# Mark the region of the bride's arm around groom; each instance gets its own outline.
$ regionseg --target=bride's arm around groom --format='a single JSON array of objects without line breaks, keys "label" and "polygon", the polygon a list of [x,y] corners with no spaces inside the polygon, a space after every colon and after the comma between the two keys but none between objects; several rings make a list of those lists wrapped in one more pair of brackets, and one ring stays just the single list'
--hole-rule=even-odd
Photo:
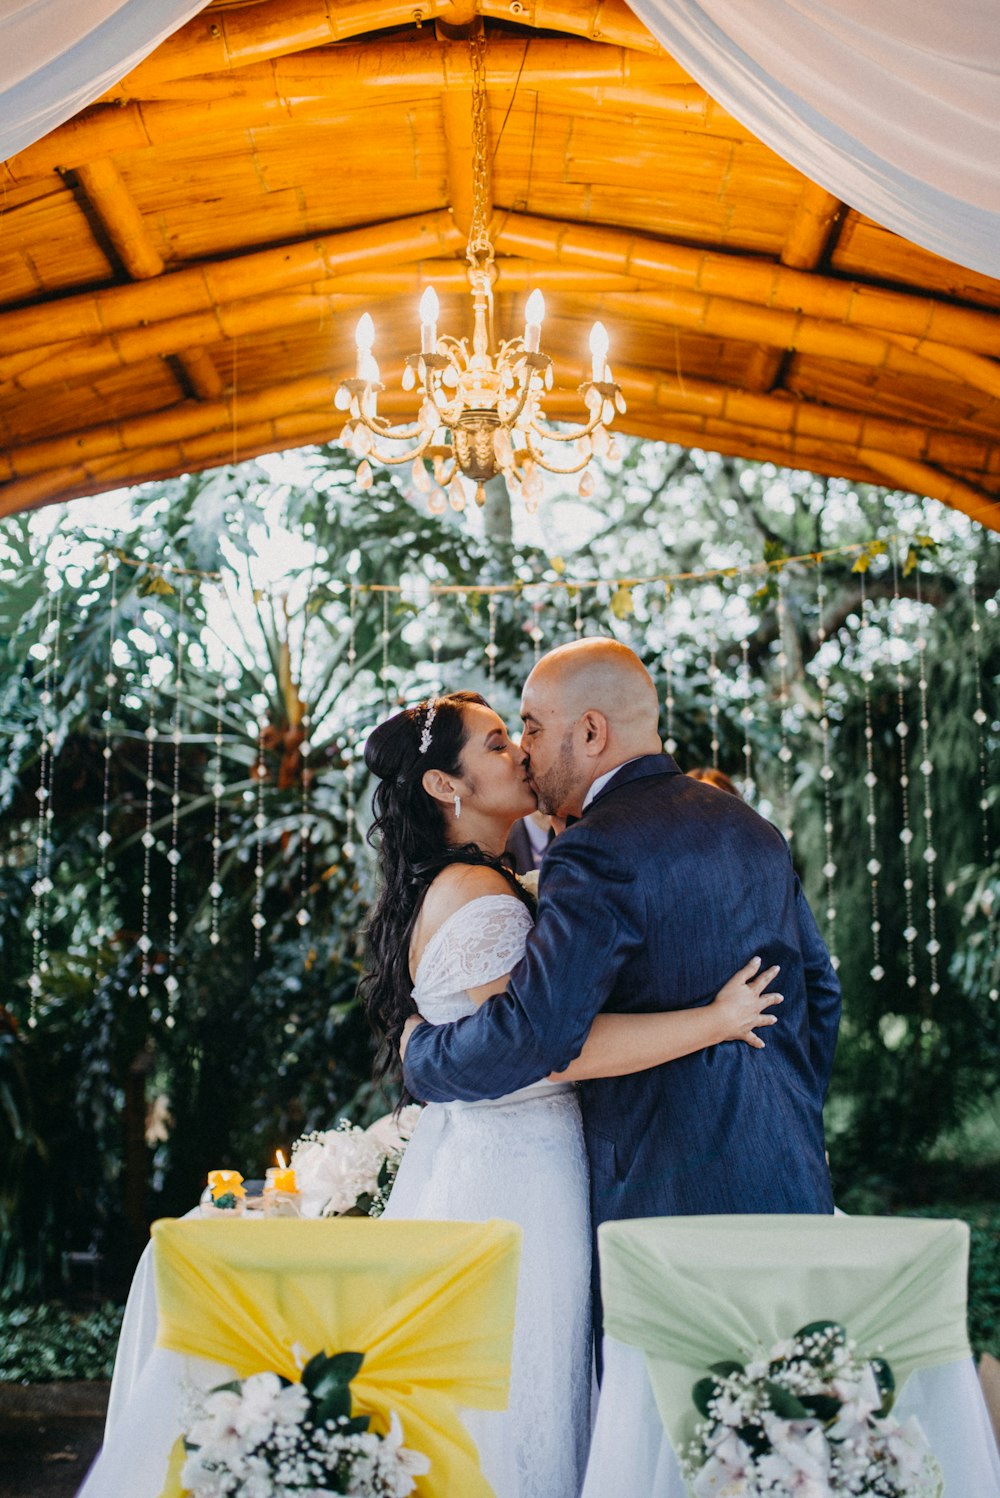
[{"label": "bride's arm around groom", "polygon": [[660,748],[656,689],[636,656],[615,641],[584,640],[544,656],[527,681],[521,703],[530,772],[543,810],[582,818],[552,845],[543,864],[537,923],[505,993],[454,1025],[416,1026],[405,1056],[405,1076],[412,1095],[430,1101],[499,1097],[566,1067],[579,1053],[597,1013],[691,1009],[708,1003],[730,974],[755,955],[780,966],[785,1003],[762,1051],[737,1043],[712,1047],[634,1075],[585,1082],[581,1094],[598,1218],[671,1212],[831,1211],[832,1203],[823,1147],[822,1106],[832,1065],[840,1007],[839,985],[779,833],[738,799],[683,776]]}]

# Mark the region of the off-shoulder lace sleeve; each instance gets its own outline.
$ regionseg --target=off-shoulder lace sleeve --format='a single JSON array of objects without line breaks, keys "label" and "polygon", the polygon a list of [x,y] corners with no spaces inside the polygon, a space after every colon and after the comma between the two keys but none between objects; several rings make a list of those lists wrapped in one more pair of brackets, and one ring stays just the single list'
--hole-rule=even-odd
[{"label": "off-shoulder lace sleeve", "polygon": [[523,955],[527,936],[533,924],[530,911],[515,895],[483,895],[464,905],[445,921],[428,942],[418,966],[413,996],[422,1005],[430,997],[456,996],[508,973]]}]

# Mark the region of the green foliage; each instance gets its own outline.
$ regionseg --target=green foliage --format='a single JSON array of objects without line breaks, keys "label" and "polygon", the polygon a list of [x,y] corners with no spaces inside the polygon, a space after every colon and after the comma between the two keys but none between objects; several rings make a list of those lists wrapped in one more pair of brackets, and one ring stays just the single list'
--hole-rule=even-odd
[{"label": "green foliage", "polygon": [[89,1312],[74,1312],[56,1303],[17,1307],[0,1301],[0,1381],[31,1383],[76,1380],[107,1380],[111,1377],[124,1308],[109,1303]]},{"label": "green foliage", "polygon": [[[74,535],[74,507],[49,541],[26,519],[0,530],[0,1031],[0,1281],[30,1293],[58,1283],[65,1249],[96,1246],[129,1268],[150,1217],[188,1208],[211,1166],[261,1173],[277,1148],[346,1114],[364,1124],[390,1104],[370,1083],[371,1047],[355,996],[372,878],[362,839],[368,800],[359,748],[367,729],[397,703],[461,685],[483,690],[509,718],[535,652],[584,632],[616,634],[642,654],[661,692],[661,728],[683,768],[718,760],[766,817],[791,830],[795,864],[841,963],[846,1018],[828,1117],[838,1190],[873,1159],[898,1187],[1000,1084],[995,992],[1000,976],[995,786],[982,813],[974,713],[982,690],[987,764],[1000,752],[1000,565],[990,539],[924,501],[636,441],[589,505],[570,499],[544,506],[535,542],[506,539],[502,523],[478,537],[463,517],[430,517],[394,477],[359,496],[337,452],[308,453],[304,478],[277,482],[256,463],[136,490],[124,531]],[[897,663],[904,669],[917,908],[927,897],[915,636],[923,632],[931,724],[940,992],[931,993],[924,919],[913,988],[905,961]],[[41,732],[53,743],[51,894],[45,899],[48,970],[36,1005],[31,997]],[[862,669],[871,669],[884,981],[873,982]],[[142,924],[150,718],[159,731],[153,750],[149,961],[136,950]],[[184,661],[177,777],[179,862],[170,869],[175,655]],[[62,630],[50,705],[42,704],[46,632],[57,582]],[[837,922],[825,917],[827,791],[837,873]],[[628,579],[714,568],[713,582],[636,586]],[[104,734],[110,731],[108,861],[101,881]],[[216,780],[220,781],[217,913],[211,903]],[[834,780],[822,781],[821,679]],[[970,650],[972,564],[978,568],[978,654]],[[159,1135],[143,1143],[143,1099],[158,1106]],[[485,657],[492,602],[497,658],[492,682]],[[469,585],[471,592],[443,599],[428,591],[436,583]],[[173,883],[180,920],[172,936],[165,919]],[[792,557],[827,552],[821,574]],[[260,864],[261,955],[253,950]],[[110,633],[116,638],[113,686],[105,682]],[[485,586],[515,578],[515,591],[488,596]],[[590,577],[605,581],[581,590],[557,585]],[[402,594],[371,591],[405,581]]]}]

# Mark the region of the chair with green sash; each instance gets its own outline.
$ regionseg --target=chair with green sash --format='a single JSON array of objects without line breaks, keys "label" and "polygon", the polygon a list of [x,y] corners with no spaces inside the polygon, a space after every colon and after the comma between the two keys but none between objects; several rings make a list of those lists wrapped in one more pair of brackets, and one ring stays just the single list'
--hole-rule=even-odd
[{"label": "chair with green sash", "polygon": [[710,1216],[604,1223],[598,1233],[605,1324],[604,1375],[583,1498],[609,1498],[613,1494],[641,1494],[643,1498],[683,1498],[687,1491],[678,1460],[700,1421],[691,1390],[715,1363],[742,1362],[816,1322],[839,1322],[862,1355],[885,1358],[894,1372],[898,1392],[894,1411],[901,1419],[916,1415],[944,1477],[944,1498],[1000,1498],[1000,1462],[967,1340],[966,1319],[968,1228],[956,1221],[813,1216]]}]

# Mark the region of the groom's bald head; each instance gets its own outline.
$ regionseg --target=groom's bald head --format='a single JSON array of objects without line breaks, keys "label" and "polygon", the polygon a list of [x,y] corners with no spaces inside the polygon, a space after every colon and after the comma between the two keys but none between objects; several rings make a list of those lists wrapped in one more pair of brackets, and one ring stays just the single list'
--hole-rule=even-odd
[{"label": "groom's bald head", "polygon": [[658,696],[651,678],[636,654],[618,641],[591,637],[559,647],[543,657],[528,676],[522,695],[523,745],[529,756],[531,773],[542,811],[578,813],[583,797],[594,779],[625,761],[642,755],[660,752]]}]

